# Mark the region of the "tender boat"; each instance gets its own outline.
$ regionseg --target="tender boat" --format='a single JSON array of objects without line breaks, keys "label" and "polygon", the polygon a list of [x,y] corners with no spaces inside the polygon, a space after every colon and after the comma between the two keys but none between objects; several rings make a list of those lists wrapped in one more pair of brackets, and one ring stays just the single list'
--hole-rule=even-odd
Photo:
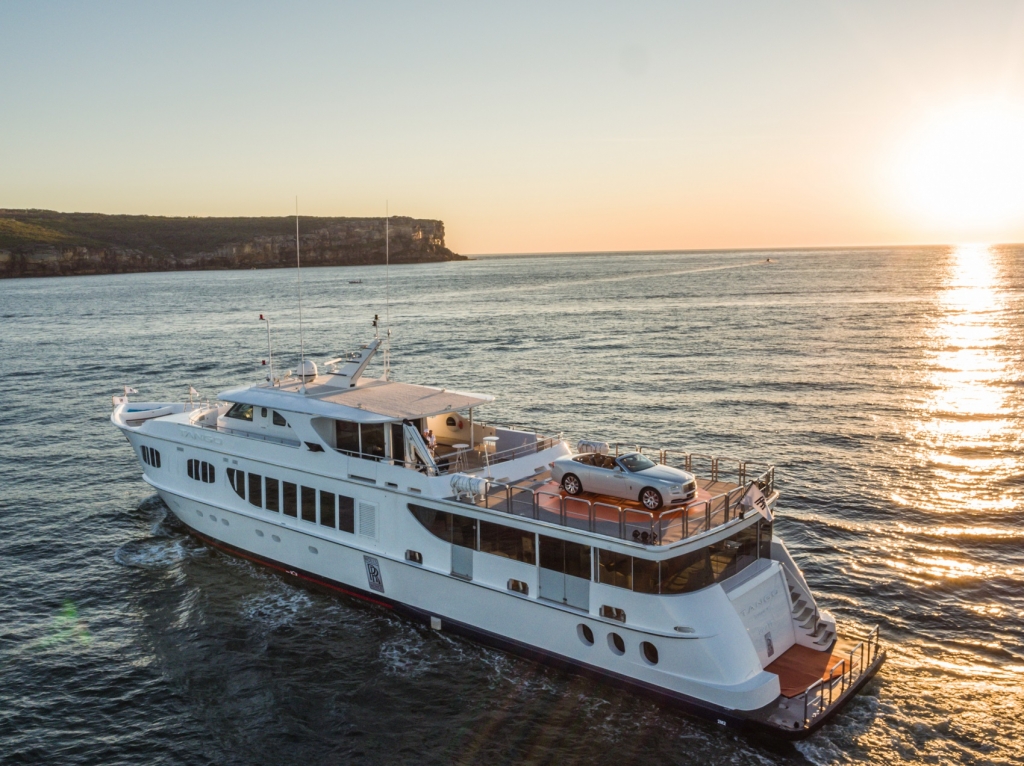
[{"label": "tender boat", "polygon": [[[191,533],[216,548],[272,568],[289,578],[389,608],[426,625],[631,689],[731,728],[794,739],[806,737],[838,711],[876,672],[886,657],[877,630],[841,631],[833,616],[818,606],[809,585],[773,526],[779,496],[774,466],[670,449],[581,441],[574,447],[560,435],[543,435],[527,428],[485,423],[477,415],[493,396],[390,381],[386,354],[383,378],[363,375],[382,342],[380,336],[353,353],[318,366],[305,360],[298,374],[224,391],[216,403],[135,403],[116,396],[111,421],[125,434],[141,465],[144,478]],[[551,476],[554,462],[580,454],[620,456],[629,452],[694,475],[697,491],[687,502],[649,511],[641,502],[583,491],[571,496]]]}]

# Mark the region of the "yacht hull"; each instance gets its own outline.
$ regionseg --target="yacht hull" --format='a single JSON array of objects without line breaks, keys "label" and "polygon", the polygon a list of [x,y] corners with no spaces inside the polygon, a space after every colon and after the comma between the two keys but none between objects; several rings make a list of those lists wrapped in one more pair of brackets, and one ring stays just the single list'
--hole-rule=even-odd
[{"label": "yacht hull", "polygon": [[[355,581],[343,581],[255,551],[224,539],[223,535],[214,533],[228,516],[235,524],[251,522],[267,527],[264,537],[274,527],[217,506],[213,506],[163,490],[158,492],[175,516],[195,538],[222,552],[268,568],[294,583],[336,596],[353,598],[391,611],[413,621],[544,665],[592,679],[657,701],[691,716],[752,735],[793,741],[806,738],[823,725],[872,678],[886,658],[882,651],[869,668],[822,714],[809,725],[797,730],[791,730],[766,722],[768,708],[746,711],[723,707],[699,698],[584,662],[577,658],[521,641],[482,626],[452,617],[443,609],[427,609],[370,589]],[[384,574],[385,588],[394,578],[394,566],[413,568],[400,562],[385,561]],[[351,556],[365,558],[368,551],[352,547]],[[211,513],[216,518],[202,530],[195,520],[209,520]],[[440,581],[451,582],[451,578],[425,571]],[[285,527],[288,532],[301,535],[300,531]],[[312,541],[325,542],[311,536]]]}]

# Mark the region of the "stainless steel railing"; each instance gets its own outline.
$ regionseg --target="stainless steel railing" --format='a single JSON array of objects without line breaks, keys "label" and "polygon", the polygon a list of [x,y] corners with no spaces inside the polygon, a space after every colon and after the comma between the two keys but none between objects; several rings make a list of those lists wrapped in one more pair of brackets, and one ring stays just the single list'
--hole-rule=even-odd
[{"label": "stainless steel railing", "polygon": [[877,658],[880,650],[879,626],[875,626],[855,645],[850,650],[845,657],[829,668],[827,675],[807,689],[803,694],[803,723],[805,727],[829,709],[833,702],[842,696],[873,664]]},{"label": "stainless steel railing", "polygon": [[670,545],[708,531],[745,515],[740,502],[752,484],[768,487],[774,480],[773,467],[753,478],[746,485],[739,485],[704,500],[656,512],[614,505],[577,496],[565,495],[544,485],[539,487],[485,480],[484,494],[472,501],[478,506],[511,514],[647,545]]}]

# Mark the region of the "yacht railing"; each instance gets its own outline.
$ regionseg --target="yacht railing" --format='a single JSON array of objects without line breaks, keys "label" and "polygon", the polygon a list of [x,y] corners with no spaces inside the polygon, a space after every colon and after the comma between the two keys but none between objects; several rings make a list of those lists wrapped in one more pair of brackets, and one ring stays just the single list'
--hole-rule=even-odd
[{"label": "yacht railing", "polygon": [[835,700],[839,699],[874,663],[880,651],[879,626],[875,626],[855,645],[849,651],[845,657],[834,664],[828,671],[827,675],[807,689],[803,694],[803,725],[806,726],[829,709]]},{"label": "yacht railing", "polygon": [[577,496],[566,495],[545,485],[509,484],[486,479],[484,493],[478,498],[471,498],[474,504],[497,511],[647,545],[670,545],[703,533],[744,516],[748,512],[741,506],[741,500],[753,483],[766,488],[774,483],[774,469],[770,465],[767,471],[753,477],[745,484],[741,484],[703,500],[655,512],[610,504]]},{"label": "yacht railing", "polygon": [[537,441],[492,453],[485,453],[483,449],[476,448],[467,450],[454,451],[441,455],[434,454],[436,469],[424,467],[426,473],[433,476],[450,474],[467,471],[475,471],[537,453],[555,446],[563,440],[563,434],[547,437],[537,434]]},{"label": "yacht railing", "polygon": [[193,426],[206,430],[233,435],[296,448],[301,446],[301,442],[297,440],[291,440],[266,434],[262,434],[240,429],[236,429],[218,425],[205,423],[197,420],[192,423]]}]

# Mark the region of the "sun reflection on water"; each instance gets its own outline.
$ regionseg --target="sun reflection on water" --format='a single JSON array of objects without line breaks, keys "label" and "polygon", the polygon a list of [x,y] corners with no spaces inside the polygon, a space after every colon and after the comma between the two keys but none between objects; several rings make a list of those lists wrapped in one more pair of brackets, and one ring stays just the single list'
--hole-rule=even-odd
[{"label": "sun reflection on water", "polygon": [[1002,322],[1006,308],[1000,287],[1001,280],[995,254],[985,245],[963,245],[953,251],[938,303],[940,315],[930,333],[926,383],[932,390],[909,434],[917,447],[916,462],[927,470],[915,471],[914,487],[903,488],[899,500],[909,499],[916,507],[935,512],[996,511],[1012,507],[1014,500],[992,487],[1017,471],[1017,458],[1004,449],[1015,440],[1009,396],[1010,360],[1006,358],[1007,329]]}]

